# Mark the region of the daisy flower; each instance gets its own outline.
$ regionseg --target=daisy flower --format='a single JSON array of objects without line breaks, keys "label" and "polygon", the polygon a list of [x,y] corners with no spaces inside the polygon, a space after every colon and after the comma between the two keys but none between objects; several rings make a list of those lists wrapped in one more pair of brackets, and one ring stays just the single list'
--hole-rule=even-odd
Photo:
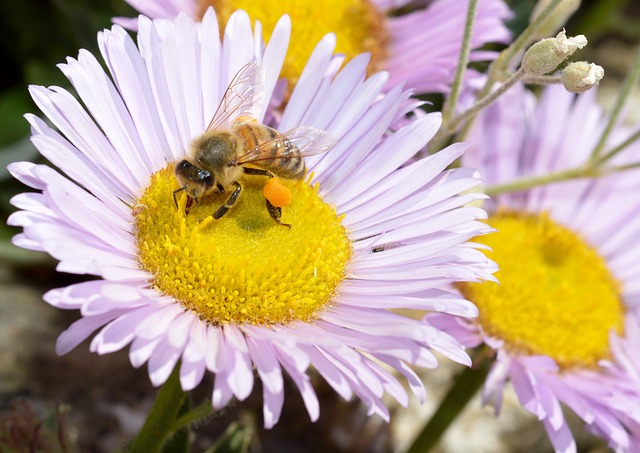
[{"label": "daisy flower", "polygon": [[[493,250],[487,254],[498,263],[500,285],[467,283],[457,285],[462,294],[478,306],[480,313],[477,321],[469,322],[444,315],[436,315],[429,320],[472,347],[484,343],[497,352],[497,359],[484,385],[483,401],[500,408],[503,388],[510,381],[522,406],[541,420],[557,452],[576,452],[576,445],[562,411],[561,402],[582,418],[588,430],[607,440],[615,451],[636,451],[640,441],[640,363],[637,352],[640,347],[640,328],[637,312],[640,298],[640,199],[631,195],[640,189],[640,178],[636,169],[597,179],[584,178],[500,195],[486,205],[489,215],[488,223],[500,232],[478,240]],[[471,146],[462,162],[480,168],[490,186],[576,167],[588,160],[606,124],[594,90],[577,97],[556,86],[547,88],[538,103],[521,88],[515,89],[482,114],[469,139]],[[620,127],[612,136],[610,150],[629,136]],[[640,150],[637,146],[613,158],[638,160]]]},{"label": "daisy flower", "polygon": [[303,181],[286,181],[293,199],[282,215],[290,230],[275,223],[265,208],[264,176],[245,176],[240,197],[228,214],[215,221],[211,215],[226,199],[224,194],[212,194],[187,210],[185,191],[172,195],[180,188],[172,168],[189,153],[190,141],[204,133],[233,75],[256,58],[264,68],[264,99],[269,100],[285,56],[291,25],[286,15],[278,22],[266,47],[243,11],[230,17],[221,42],[216,15],[210,9],[198,23],[181,13],[175,21],[140,18],[137,45],[119,25],[99,34],[99,47],[108,71],[87,51],[59,66],[74,86],[78,99],[60,87],[30,87],[33,99],[56,129],[30,114],[34,145],[60,170],[25,162],[11,164],[11,174],[38,192],[20,194],[11,201],[20,209],[8,221],[24,230],[13,239],[18,246],[47,252],[59,261],[59,271],[97,276],[94,280],[52,290],[43,298],[56,308],[80,311],[81,318],[58,337],[57,352],[64,355],[94,334],[89,349],[101,355],[127,347],[134,368],[147,364],[151,383],[162,385],[177,364],[183,390],[196,388],[207,372],[216,375],[211,403],[218,409],[235,397],[243,401],[253,389],[254,367],[263,383],[265,427],[276,424],[283,404],[283,376],[286,372],[299,389],[311,419],[318,419],[319,404],[308,373],[311,366],[344,398],[359,397],[371,412],[389,418],[381,397],[387,393],[406,406],[409,397],[391,369],[405,376],[414,394],[424,399],[424,387],[409,365],[431,368],[437,366],[434,350],[458,362],[470,363],[458,341],[425,322],[394,313],[391,309],[406,308],[475,316],[476,307],[445,288],[453,282],[490,279],[495,266],[467,240],[488,231],[482,209],[465,206],[482,195],[466,192],[480,183],[474,170],[445,170],[466,147],[456,143],[427,159],[403,166],[440,127],[439,115],[427,115],[390,134],[387,126],[401,114],[410,94],[399,86],[382,95],[388,76],[382,72],[366,78],[367,55],[356,57],[333,77],[335,37],[327,36],[315,49],[275,129],[285,132],[303,124],[327,131],[337,140],[331,151],[306,159],[310,175]]},{"label": "daisy flower", "polygon": [[[242,9],[264,26],[266,40],[280,15],[289,14],[293,23],[292,42],[281,73],[291,84],[295,84],[317,42],[327,33],[337,33],[337,50],[349,59],[366,52],[371,54],[369,74],[382,69],[390,72],[387,88],[403,82],[419,93],[447,92],[453,79],[461,46],[468,0],[435,0],[406,14],[398,14],[411,5],[411,0],[327,0],[310,2],[294,0],[249,1],[237,0],[125,0],[136,9],[151,18],[172,18],[182,11],[199,20],[210,4],[217,11],[222,26],[226,24],[233,11]],[[473,49],[477,49],[488,43],[508,43],[511,35],[503,22],[513,15],[502,0],[479,0],[471,43]],[[470,54],[470,62],[494,59],[496,52],[476,50]],[[117,22],[135,27],[135,20],[118,18]]]}]

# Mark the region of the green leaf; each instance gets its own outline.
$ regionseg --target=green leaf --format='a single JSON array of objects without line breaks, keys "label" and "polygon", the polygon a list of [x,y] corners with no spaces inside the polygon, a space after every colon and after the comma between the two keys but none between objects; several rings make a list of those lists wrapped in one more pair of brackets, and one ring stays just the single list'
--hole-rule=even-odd
[{"label": "green leaf", "polygon": [[186,399],[186,395],[181,388],[179,380],[179,365],[177,365],[168,379],[159,390],[155,401],[140,432],[131,444],[128,451],[131,453],[156,453],[161,451],[167,441],[173,433],[171,429],[175,420],[180,416]]},{"label": "green leaf", "polygon": [[205,453],[247,453],[255,430],[250,426],[244,426],[236,422],[232,422],[223,435],[217,440],[215,444],[205,451]]}]

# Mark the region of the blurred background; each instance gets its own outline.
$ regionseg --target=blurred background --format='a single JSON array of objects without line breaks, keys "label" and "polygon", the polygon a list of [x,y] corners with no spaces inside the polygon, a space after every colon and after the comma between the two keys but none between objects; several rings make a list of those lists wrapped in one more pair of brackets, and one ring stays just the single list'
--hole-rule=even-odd
[{"label": "blurred background", "polygon": [[[21,160],[42,161],[29,140],[29,128],[22,115],[28,112],[39,113],[27,93],[28,84],[69,87],[69,83],[55,66],[84,48],[98,55],[96,32],[111,26],[111,17],[137,14],[122,0],[1,0],[0,21],[0,209],[3,221],[0,225],[0,452],[89,452],[126,451],[125,446],[143,422],[155,394],[145,371],[131,369],[126,351],[102,357],[90,354],[85,343],[63,358],[54,354],[55,339],[78,315],[53,309],[41,301],[44,291],[81,280],[78,276],[56,273],[54,260],[45,255],[17,249],[9,239],[20,230],[6,226],[6,219],[13,210],[8,200],[25,189],[4,169],[8,163]],[[394,410],[391,424],[367,416],[360,404],[344,402],[319,379],[315,383],[321,402],[321,419],[311,425],[298,392],[288,387],[282,421],[271,431],[261,429],[261,388],[257,384],[249,401],[231,406],[198,427],[193,451],[203,451],[227,429],[227,439],[240,438],[255,451],[306,451],[385,452],[402,451],[446,391],[452,376],[460,370],[443,360],[443,369],[425,374],[430,400],[421,407],[414,401],[410,409]],[[569,35],[586,34],[590,45],[575,59],[585,59],[603,66],[606,74],[600,89],[603,104],[609,106],[640,42],[640,0],[593,0],[584,2],[566,27]],[[475,400],[437,447],[444,452],[479,451],[493,452],[552,451],[540,425],[508,398],[502,417],[497,420]],[[526,25],[535,0],[508,1],[516,16],[509,24],[517,35]],[[607,451],[602,442],[580,433],[580,421],[575,423],[581,451]],[[197,402],[210,398],[211,384],[203,383],[192,396]],[[640,100],[634,99],[632,114],[640,123]]]}]

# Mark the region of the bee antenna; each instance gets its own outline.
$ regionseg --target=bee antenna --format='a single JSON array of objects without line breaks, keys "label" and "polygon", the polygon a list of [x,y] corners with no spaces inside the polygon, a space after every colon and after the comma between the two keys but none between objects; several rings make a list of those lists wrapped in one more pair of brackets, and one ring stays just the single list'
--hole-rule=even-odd
[{"label": "bee antenna", "polygon": [[176,194],[182,191],[185,191],[187,187],[187,185],[185,185],[180,188],[174,191],[173,192],[173,197],[176,208],[177,209],[178,209],[178,205],[177,201]]}]

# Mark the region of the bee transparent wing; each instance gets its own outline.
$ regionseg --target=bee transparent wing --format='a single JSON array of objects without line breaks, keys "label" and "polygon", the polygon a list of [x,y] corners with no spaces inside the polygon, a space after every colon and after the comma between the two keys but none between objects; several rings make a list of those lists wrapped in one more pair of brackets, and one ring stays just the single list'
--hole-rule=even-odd
[{"label": "bee transparent wing", "polygon": [[[237,161],[238,165],[244,164],[257,161],[271,159],[282,159],[295,158],[320,154],[329,150],[335,145],[336,141],[335,137],[326,131],[309,126],[299,126],[271,140],[264,142],[242,154]],[[285,146],[279,147],[277,155],[274,155],[274,147],[278,142],[284,140]]]},{"label": "bee transparent wing", "polygon": [[239,117],[245,116],[254,118],[258,116],[261,111],[265,99],[264,92],[264,87],[265,73],[262,63],[258,61],[252,61],[241,68],[231,81],[211,121],[206,130],[211,130],[225,128],[229,126]]}]

